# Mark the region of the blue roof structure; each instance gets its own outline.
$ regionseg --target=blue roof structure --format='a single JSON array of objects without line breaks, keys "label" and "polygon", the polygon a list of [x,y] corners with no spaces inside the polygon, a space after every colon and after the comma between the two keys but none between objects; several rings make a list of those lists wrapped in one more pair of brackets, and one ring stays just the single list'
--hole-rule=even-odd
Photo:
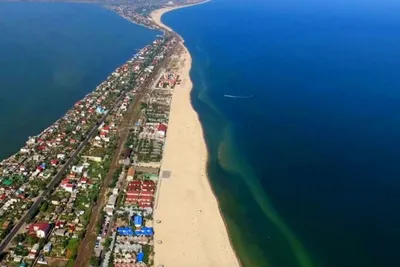
[{"label": "blue roof structure", "polygon": [[130,236],[134,235],[134,234],[133,230],[129,227],[120,227],[118,228],[117,229],[117,233],[122,236]]},{"label": "blue roof structure", "polygon": [[135,227],[139,227],[142,226],[143,222],[143,220],[142,216],[134,216],[134,223]]},{"label": "blue roof structure", "polygon": [[96,112],[99,114],[103,114],[105,111],[105,109],[103,107],[99,106],[96,108]]},{"label": "blue roof structure", "polygon": [[144,258],[144,254],[145,253],[141,252],[137,255],[137,261],[139,262],[143,262]]},{"label": "blue roof structure", "polygon": [[140,236],[142,235],[147,236],[152,236],[154,235],[154,231],[152,227],[143,227],[143,228],[139,230],[135,230],[135,235]]}]

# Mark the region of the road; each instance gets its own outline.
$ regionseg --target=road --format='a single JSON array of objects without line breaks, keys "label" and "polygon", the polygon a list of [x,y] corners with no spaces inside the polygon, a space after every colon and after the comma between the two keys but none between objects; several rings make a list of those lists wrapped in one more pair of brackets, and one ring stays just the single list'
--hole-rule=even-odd
[{"label": "road", "polygon": [[44,191],[36,200],[30,208],[21,218],[18,222],[0,244],[0,252],[3,252],[4,250],[12,240],[18,232],[25,222],[28,217],[29,216],[34,213],[37,208],[39,208],[43,200],[54,188],[60,182],[64,175],[66,170],[69,168],[74,161],[76,157],[83,149],[88,143],[92,137],[96,134],[98,130],[98,126],[105,121],[108,115],[118,106],[125,96],[127,92],[123,92],[120,97],[116,100],[115,104],[111,107],[108,113],[103,116],[91,130],[87,136],[80,144],[77,149],[73,152],[71,156],[54,177],[50,182],[47,187]]}]

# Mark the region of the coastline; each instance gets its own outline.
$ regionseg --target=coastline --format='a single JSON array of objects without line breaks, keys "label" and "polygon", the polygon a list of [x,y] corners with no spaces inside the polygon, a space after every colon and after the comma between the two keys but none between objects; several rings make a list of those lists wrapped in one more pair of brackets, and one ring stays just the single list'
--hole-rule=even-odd
[{"label": "coastline", "polygon": [[[162,222],[155,225],[155,239],[161,241],[155,243],[155,266],[163,265],[170,266],[224,266],[229,267],[240,266],[240,262],[233,248],[227,230],[226,224],[220,210],[218,202],[206,172],[208,153],[203,133],[203,129],[198,116],[191,103],[190,95],[193,85],[189,75],[192,64],[192,59],[190,53],[184,45],[184,39],[180,37],[183,52],[179,55],[181,64],[179,72],[182,81],[180,85],[175,88],[173,95],[170,114],[169,126],[161,169],[161,173],[166,170],[171,172],[171,178],[160,178],[158,197],[155,204],[154,218]],[[172,32],[173,30],[161,22],[162,15],[173,10],[209,2],[205,1],[200,3],[185,6],[169,7],[153,11],[150,16],[158,26]]]},{"label": "coastline", "polygon": [[[187,5],[176,6],[166,7],[152,11],[150,15],[150,17],[158,26],[167,30],[171,32],[173,32],[175,31],[168,26],[163,23],[162,23],[161,19],[164,14],[174,10],[190,7],[207,3],[211,1],[212,0],[206,0],[201,2]],[[180,38],[183,40],[183,39],[181,36]]]}]

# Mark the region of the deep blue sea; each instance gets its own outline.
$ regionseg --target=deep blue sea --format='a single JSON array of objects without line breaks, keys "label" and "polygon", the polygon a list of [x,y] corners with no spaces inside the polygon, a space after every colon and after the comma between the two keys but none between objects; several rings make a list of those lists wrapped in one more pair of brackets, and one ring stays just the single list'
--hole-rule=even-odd
[{"label": "deep blue sea", "polygon": [[95,5],[67,3],[0,3],[0,138],[0,159],[18,151],[25,142],[28,136],[38,134],[64,114],[78,100],[91,91],[119,66],[136,53],[136,49],[140,49],[155,39],[157,33],[134,24],[107,10]]},{"label": "deep blue sea", "polygon": [[[209,176],[219,200],[235,248],[244,266],[305,267],[400,267],[400,212],[400,2],[393,0],[372,1],[368,0],[214,0],[209,3],[168,13],[162,19],[183,36],[193,57],[193,67],[191,75],[195,85],[192,94],[192,102],[202,122],[210,155]],[[224,94],[255,97],[246,99],[225,98]]]}]

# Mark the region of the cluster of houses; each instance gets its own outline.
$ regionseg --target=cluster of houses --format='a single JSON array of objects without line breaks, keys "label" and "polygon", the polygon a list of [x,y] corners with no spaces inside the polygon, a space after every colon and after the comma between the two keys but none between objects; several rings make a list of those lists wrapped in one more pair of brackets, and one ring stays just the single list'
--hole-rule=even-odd
[{"label": "cluster of houses", "polygon": [[[139,162],[160,162],[162,157],[162,153],[168,130],[169,111],[171,102],[172,94],[169,92],[164,92],[167,90],[153,90],[151,94],[148,95],[147,103],[145,107],[142,111],[141,118],[134,128],[134,138],[135,140],[133,148]],[[165,91],[161,93],[160,91]]]},{"label": "cluster of houses", "polygon": [[128,20],[140,25],[147,27],[152,29],[159,28],[149,17],[150,13],[154,10],[161,8],[165,6],[184,5],[188,5],[198,3],[205,0],[174,0],[146,1],[135,1],[131,0],[129,1],[125,1],[124,4],[109,4],[105,5],[105,7],[117,13]]},{"label": "cluster of houses", "polygon": [[157,87],[160,88],[173,89],[175,85],[180,83],[179,79],[179,75],[173,72],[164,72],[166,73],[162,74],[157,84]]},{"label": "cluster of houses", "polygon": [[[9,253],[8,261],[18,262],[22,264],[30,264],[36,260],[39,264],[48,264],[53,259],[58,259],[63,258],[67,261],[76,255],[79,243],[84,236],[86,227],[89,222],[91,209],[96,200],[102,180],[106,173],[102,166],[103,161],[92,160],[84,156],[87,152],[93,150],[95,137],[88,145],[80,157],[76,158],[76,163],[70,167],[56,188],[42,201],[37,214],[33,217],[25,230],[17,238],[16,248]],[[105,125],[99,125],[96,137],[101,135],[104,129],[109,129],[108,133],[110,137],[115,139],[116,132],[111,129],[117,127],[121,120],[116,114],[121,113],[120,109],[116,109],[106,121]],[[112,153],[112,142],[104,142],[102,147],[104,154],[102,158]],[[28,255],[25,251],[29,251]]]},{"label": "cluster of houses", "polygon": [[[156,192],[159,173],[159,169],[152,167],[143,167],[142,164],[155,164],[160,163],[168,128],[168,123],[170,107],[172,96],[170,90],[154,90],[146,96],[139,120],[134,124],[133,131],[130,133],[132,141],[121,156],[124,158],[119,163],[129,162],[124,164],[126,173],[121,177],[122,181],[119,194],[123,196],[119,206],[112,210],[112,213],[108,213],[109,206],[107,205],[105,209],[107,216],[113,214],[117,217],[112,226],[115,232],[112,236],[112,245],[106,253],[103,263],[108,262],[102,266],[109,266],[109,259],[113,259],[113,266],[129,267],[144,266],[151,265],[153,254],[152,249],[154,245],[154,232],[152,227],[153,223],[152,216],[156,198]],[[151,146],[152,153],[156,153],[157,157],[143,157],[143,155],[148,155],[149,146]],[[114,203],[116,196],[113,194],[109,196],[109,203]]]},{"label": "cluster of houses", "polygon": [[[153,256],[152,249],[155,242],[153,238],[152,217],[154,207],[159,170],[157,167],[145,167],[141,164],[159,165],[162,156],[163,148],[168,128],[167,124],[169,116],[169,112],[172,95],[171,92],[167,93],[159,93],[157,89],[148,94],[141,112],[139,120],[133,124],[133,130],[130,134],[130,138],[133,140],[121,155],[122,158],[120,163],[124,165],[125,170],[120,178],[118,196],[111,194],[108,199],[109,204],[114,203],[116,198],[122,196],[122,201],[111,210],[109,205],[105,206],[106,217],[110,219],[111,213],[116,219],[111,227],[116,232],[109,236],[113,239],[112,244],[103,257],[103,263],[107,262],[104,266],[109,265],[108,259],[113,259],[113,266],[145,266],[150,263]],[[145,158],[140,156],[148,152],[148,148],[143,144],[152,145],[153,153],[157,153],[157,157],[151,158]],[[100,257],[99,248],[95,249],[95,255]],[[105,239],[102,235],[100,243]],[[107,223],[106,228],[110,228]],[[169,90],[162,90],[166,92]]]},{"label": "cluster of houses", "polygon": [[154,181],[150,180],[146,180],[148,181],[133,181],[129,182],[126,191],[125,205],[136,205],[140,207],[141,208],[150,207],[153,205],[155,190],[156,185]]},{"label": "cluster of houses", "polygon": [[[113,260],[113,266],[129,267],[149,266],[152,253],[154,231],[152,225],[152,218],[154,202],[154,197],[156,189],[156,182],[158,179],[158,173],[159,169],[152,169],[153,173],[145,173],[140,172],[147,169],[138,167],[138,172],[133,165],[121,177],[125,182],[120,191],[113,189],[113,193],[109,196],[108,203],[104,210],[109,209],[109,204],[114,202],[114,198],[122,196],[123,202],[113,208],[114,218],[112,228],[114,232],[109,236],[112,240],[111,245],[103,257],[103,266],[109,266],[110,260]],[[102,256],[97,245],[95,252],[95,256]],[[99,240],[104,241],[105,235],[99,236]],[[119,196],[114,193],[118,192]]]},{"label": "cluster of houses", "polygon": [[[113,153],[118,127],[140,85],[144,83],[152,73],[154,68],[162,59],[175,42],[174,38],[160,38],[141,50],[130,60],[120,67],[92,92],[79,101],[58,121],[37,136],[29,138],[25,145],[18,153],[0,162],[0,234],[4,238],[18,221],[26,214],[29,209],[46,190],[48,185],[60,171],[67,162],[73,160],[73,162],[56,187],[41,200],[38,210],[27,220],[27,227],[15,237],[8,254],[2,262],[12,262],[27,266],[35,261],[40,264],[50,264],[53,259],[65,259],[66,263],[76,255],[80,240],[84,237],[86,226],[89,222],[91,209],[96,201],[102,181],[107,171],[104,167]],[[78,157],[72,157],[75,151],[95,128],[97,132],[89,141]],[[114,213],[118,190],[111,195],[107,205],[109,215]]]},{"label": "cluster of houses", "polygon": [[111,4],[105,5],[105,7],[115,12],[126,19],[140,25],[153,29],[158,28],[153,22],[149,20],[149,12],[156,9],[160,7],[160,4],[155,4],[150,1],[136,1],[130,3],[127,5],[115,4]]},{"label": "cluster of houses", "polygon": [[[146,173],[147,169],[136,165],[137,163],[150,162],[160,162],[162,155],[162,150],[167,133],[169,112],[172,94],[162,95],[152,91],[146,97],[138,120],[132,126],[125,149],[121,152],[119,162],[123,168],[116,183],[116,187],[109,191],[107,203],[104,207],[104,213],[95,246],[93,256],[100,258],[103,266],[108,266],[112,260],[114,266],[147,266],[151,260],[153,243],[152,216],[159,169],[149,168],[151,173]],[[176,40],[172,39],[166,43],[158,56],[154,56],[156,60],[162,60],[168,50],[175,44]],[[140,226],[133,223],[133,218],[142,218]],[[145,135],[145,131],[149,129],[155,135]],[[124,213],[125,219],[121,218]],[[145,73],[150,69],[146,68]],[[147,158],[142,156],[147,154]],[[106,242],[110,244],[105,246]]]}]

